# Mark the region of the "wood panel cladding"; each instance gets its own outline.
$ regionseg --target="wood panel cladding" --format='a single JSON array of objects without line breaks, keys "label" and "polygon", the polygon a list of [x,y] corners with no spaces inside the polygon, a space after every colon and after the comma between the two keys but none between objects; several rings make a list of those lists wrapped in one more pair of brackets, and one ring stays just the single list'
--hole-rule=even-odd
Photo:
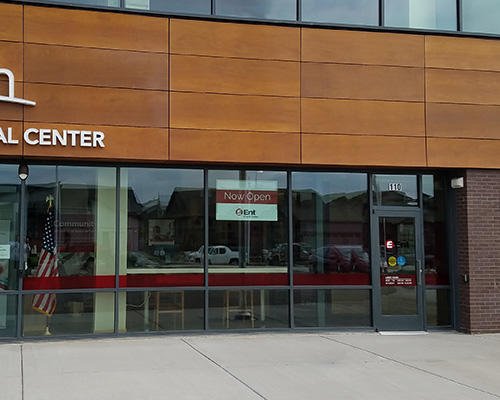
[{"label": "wood panel cladding", "polygon": [[54,157],[87,159],[114,160],[161,161],[168,158],[168,129],[148,128],[138,128],[96,125],[89,125],[55,124],[50,127],[56,129],[60,132],[64,129],[87,130],[97,130],[105,133],[105,137],[104,141],[105,147],[89,148],[66,146],[62,152],[60,148],[53,146],[32,146],[24,144],[24,155],[31,157]]},{"label": "wood panel cladding", "polygon": [[[23,81],[23,47],[22,43],[8,42],[0,42],[0,68],[6,68],[11,70],[14,74],[16,81]],[[2,77],[1,80],[5,80],[5,77]],[[3,92],[0,94],[4,94]]]},{"label": "wood panel cladding", "polygon": [[0,157],[5,156],[21,156],[23,147],[22,143],[22,139],[23,123],[10,121],[0,120],[0,127],[2,130],[4,135],[7,136],[8,134],[8,127],[12,128],[12,139],[17,140],[19,144],[16,145],[12,144],[5,144],[0,141]]},{"label": "wood panel cladding", "polygon": [[432,102],[462,103],[477,104],[485,104],[500,105],[500,72],[490,72],[432,69],[428,69],[426,75],[426,89],[427,101]]},{"label": "wood panel cladding", "polygon": [[500,106],[469,105],[453,104],[429,103],[427,106],[426,116],[427,120],[427,134],[430,137],[459,138],[475,138],[496,139],[500,140]]},{"label": "wood panel cladding", "polygon": [[168,92],[109,88],[103,88],[75,86],[25,83],[25,94],[28,98],[37,102],[37,107],[25,108],[25,120],[39,122],[95,124],[132,126],[141,127],[167,127]]},{"label": "wood panel cladding", "polygon": [[423,101],[424,95],[424,73],[422,68],[410,68],[375,66],[310,63],[303,63],[302,68],[302,96],[307,97],[362,99],[400,100],[405,101]]},{"label": "wood panel cladding", "polygon": [[168,24],[166,18],[160,18],[119,13],[86,11],[68,9],[25,6],[24,19],[24,26],[25,42],[114,49],[134,50],[152,52],[168,52]]},{"label": "wood panel cladding", "polygon": [[200,129],[254,131],[287,132],[300,132],[300,100],[295,98],[207,94],[171,92],[170,124],[172,128],[187,128]]},{"label": "wood panel cladding", "polygon": [[318,29],[302,28],[302,60],[306,61],[339,63],[405,66],[411,66],[424,67],[424,37],[419,35],[407,35],[390,33],[345,31],[326,29]]},{"label": "wood panel cladding", "polygon": [[[0,120],[23,121],[23,105],[0,102]],[[8,91],[8,85],[6,80],[2,77],[0,81],[0,94],[5,95]],[[23,86],[21,82],[15,82],[14,89],[15,91],[15,95],[19,97],[22,96],[23,90]]]},{"label": "wood panel cladding", "polygon": [[341,165],[364,166],[393,166],[397,167],[406,166],[426,166],[425,138],[407,138],[383,136],[326,135],[314,134],[303,134],[302,139],[302,163],[307,164]]},{"label": "wood panel cladding", "polygon": [[438,138],[427,138],[428,166],[433,167],[482,168],[500,168],[500,140],[462,139]]},{"label": "wood panel cladding", "polygon": [[300,163],[300,134],[246,132],[222,131],[171,129],[170,148],[170,160],[188,161],[234,162],[263,163],[271,162],[275,163]]},{"label": "wood panel cladding", "polygon": [[500,72],[500,41],[493,39],[484,39],[462,38],[438,36],[426,36],[426,49],[425,58],[427,67],[457,69],[495,71]]},{"label": "wood panel cladding", "polygon": [[223,93],[261,95],[293,96],[298,97],[300,93],[300,64],[295,62],[241,59],[209,57],[172,55],[170,60],[171,64],[171,91],[185,91]]},{"label": "wood panel cladding", "polygon": [[172,53],[176,54],[199,55],[229,57],[298,61],[300,56],[300,29],[288,27],[234,23],[227,23],[189,20],[171,19],[170,45]]},{"label": "wood panel cladding", "polygon": [[[67,84],[72,85],[84,85],[104,87],[113,87],[136,88],[158,90],[168,90],[168,54],[152,53],[62,46],[26,44],[24,58],[26,78],[26,82]],[[42,62],[48,59],[52,62]]]},{"label": "wood panel cladding", "polygon": [[7,4],[0,4],[0,40],[17,41],[23,41],[23,8],[21,5]]},{"label": "wood panel cladding", "polygon": [[352,100],[313,99],[303,99],[301,103],[302,125],[302,131],[308,133],[333,133],[340,134],[373,135],[420,136],[425,136],[424,103],[418,103]]}]

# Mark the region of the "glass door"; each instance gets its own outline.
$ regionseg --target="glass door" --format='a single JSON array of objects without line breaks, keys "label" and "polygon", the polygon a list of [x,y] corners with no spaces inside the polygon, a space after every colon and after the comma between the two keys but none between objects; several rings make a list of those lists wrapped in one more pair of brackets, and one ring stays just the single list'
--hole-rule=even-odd
[{"label": "glass door", "polygon": [[395,330],[424,330],[423,307],[421,230],[420,225],[420,213],[416,210],[406,211],[374,211],[374,224],[372,225],[373,283],[374,296],[373,313],[375,328],[380,331]]}]

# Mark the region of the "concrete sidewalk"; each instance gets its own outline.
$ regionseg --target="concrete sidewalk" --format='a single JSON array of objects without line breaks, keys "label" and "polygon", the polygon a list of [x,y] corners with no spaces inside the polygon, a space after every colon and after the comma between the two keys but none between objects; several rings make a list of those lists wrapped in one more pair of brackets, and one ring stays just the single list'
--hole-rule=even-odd
[{"label": "concrete sidewalk", "polygon": [[173,336],[42,342],[28,342],[21,344],[0,344],[0,363],[2,371],[0,378],[0,400],[27,400],[118,399],[122,400],[165,399],[226,399],[230,400],[259,399],[277,400],[362,399],[406,400],[411,399],[500,399],[500,335],[469,335],[447,332],[409,336],[384,336],[374,333],[278,333],[190,336]]}]

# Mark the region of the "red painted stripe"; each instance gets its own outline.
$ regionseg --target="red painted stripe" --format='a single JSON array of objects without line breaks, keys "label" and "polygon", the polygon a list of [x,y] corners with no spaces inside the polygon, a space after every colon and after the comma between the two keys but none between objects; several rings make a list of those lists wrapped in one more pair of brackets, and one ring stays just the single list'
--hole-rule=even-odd
[{"label": "red painted stripe", "polygon": [[327,274],[294,274],[294,285],[364,285],[370,285],[370,274],[366,273],[331,273]]},{"label": "red painted stripe", "polygon": [[47,277],[28,277],[23,279],[23,286],[24,290],[34,290],[57,289],[69,289],[92,288],[115,288],[115,275],[102,275],[100,276],[71,276],[61,277],[57,276]]}]

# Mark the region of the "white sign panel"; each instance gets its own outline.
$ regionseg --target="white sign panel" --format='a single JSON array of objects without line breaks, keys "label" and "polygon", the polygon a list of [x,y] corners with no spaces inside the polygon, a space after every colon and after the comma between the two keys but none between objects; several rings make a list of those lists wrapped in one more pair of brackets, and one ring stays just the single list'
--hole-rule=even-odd
[{"label": "white sign panel", "polygon": [[0,245],[0,260],[6,260],[10,259],[10,245]]},{"label": "white sign panel", "polygon": [[278,181],[257,181],[235,180],[226,180],[222,179],[216,181],[216,220],[239,221],[278,221],[277,205],[278,201]]}]

